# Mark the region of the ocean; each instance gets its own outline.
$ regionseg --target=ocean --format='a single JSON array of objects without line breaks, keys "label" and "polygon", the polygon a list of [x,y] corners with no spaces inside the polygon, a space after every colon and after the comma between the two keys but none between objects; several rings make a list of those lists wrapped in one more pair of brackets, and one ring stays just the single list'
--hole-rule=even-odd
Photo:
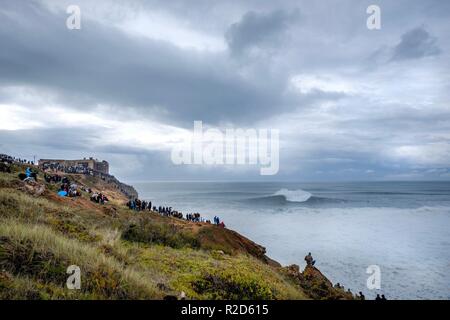
[{"label": "ocean", "polygon": [[[297,264],[303,269],[305,254],[311,252],[319,269],[334,283],[339,282],[354,293],[361,291],[370,299],[378,293],[385,294],[388,299],[450,299],[450,182],[363,182],[341,183],[290,183],[216,182],[150,182],[134,184],[139,193],[141,199],[150,200],[157,206],[170,206],[185,213],[198,212],[204,217],[212,219],[217,214],[229,228],[235,230],[267,248],[267,255],[285,265]],[[365,272],[370,265],[378,265],[381,271],[381,290],[367,288],[367,279],[371,275]]]}]

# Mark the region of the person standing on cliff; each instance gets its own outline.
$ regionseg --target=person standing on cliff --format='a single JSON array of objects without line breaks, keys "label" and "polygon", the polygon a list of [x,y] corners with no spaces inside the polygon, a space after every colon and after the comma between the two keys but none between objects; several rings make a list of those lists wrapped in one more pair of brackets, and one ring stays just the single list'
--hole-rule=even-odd
[{"label": "person standing on cliff", "polygon": [[312,256],[310,251],[307,256],[306,255],[304,260],[306,261],[306,262],[308,266],[314,266],[315,262],[315,261]]}]

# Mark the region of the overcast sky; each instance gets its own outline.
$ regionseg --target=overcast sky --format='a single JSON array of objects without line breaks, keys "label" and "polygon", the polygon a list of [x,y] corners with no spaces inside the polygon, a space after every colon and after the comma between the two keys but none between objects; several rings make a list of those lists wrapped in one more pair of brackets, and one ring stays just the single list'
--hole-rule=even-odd
[{"label": "overcast sky", "polygon": [[[258,180],[262,179],[307,181],[320,180],[450,180],[450,1],[433,0],[383,1],[347,0],[293,1],[231,0],[67,1],[30,1],[0,0],[0,152],[27,158],[77,158],[91,156],[110,161],[111,173],[127,181],[156,180]],[[261,177],[256,166],[174,166],[169,158],[173,145],[192,133],[194,120],[203,120],[204,126],[218,128],[272,128],[280,130],[280,170],[277,176]],[[381,30],[368,30],[366,9],[372,3],[381,7]],[[68,30],[66,7],[72,4],[79,5],[81,12],[81,30]]]}]

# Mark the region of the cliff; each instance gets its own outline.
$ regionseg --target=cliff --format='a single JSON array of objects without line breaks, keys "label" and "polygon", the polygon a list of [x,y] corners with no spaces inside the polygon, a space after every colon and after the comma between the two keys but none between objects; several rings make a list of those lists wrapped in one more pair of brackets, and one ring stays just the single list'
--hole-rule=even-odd
[{"label": "cliff", "polygon": [[111,175],[101,174],[103,173],[93,172],[94,176],[84,175],[71,175],[74,176],[78,176],[82,180],[85,185],[91,185],[98,188],[116,189],[128,198],[130,199],[134,199],[138,198],[138,194],[134,187],[121,182],[118,179]]},{"label": "cliff", "polygon": [[[78,175],[67,175],[69,179],[85,189],[89,188],[106,194],[110,200],[105,206],[91,201],[89,193],[82,191],[81,196],[73,198],[57,196],[57,184],[43,182],[43,173],[39,171],[38,182],[23,182],[17,177],[25,168],[17,164],[12,166],[11,172],[0,173],[0,299],[162,299],[168,296],[178,296],[183,291],[189,299],[337,299],[351,298],[340,293],[317,269],[300,272],[297,266],[284,267],[267,257],[264,248],[236,232],[204,223],[195,223],[169,217],[163,217],[156,213],[131,211],[124,205],[130,196],[138,196],[132,187],[126,187],[115,179]],[[71,264],[80,267],[82,279],[80,291],[66,289],[67,269]]]}]

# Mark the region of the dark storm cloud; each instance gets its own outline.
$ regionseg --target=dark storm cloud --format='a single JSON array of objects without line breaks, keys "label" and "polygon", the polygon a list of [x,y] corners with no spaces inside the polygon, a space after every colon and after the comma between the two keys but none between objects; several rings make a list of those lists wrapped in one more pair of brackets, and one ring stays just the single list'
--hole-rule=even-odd
[{"label": "dark storm cloud", "polygon": [[[83,21],[82,29],[78,31],[70,31],[65,26],[66,13],[55,14],[32,2],[26,3],[14,3],[14,16],[0,12],[0,40],[2,47],[9,49],[0,51],[0,84],[36,86],[51,91],[62,99],[64,104],[69,106],[86,107],[102,103],[112,105],[137,107],[144,116],[148,114],[164,117],[173,121],[190,121],[200,119],[213,123],[220,120],[233,121],[245,121],[247,115],[252,120],[268,116],[286,107],[289,99],[280,87],[274,85],[272,91],[268,90],[270,82],[269,78],[259,83],[253,79],[248,81],[240,77],[221,55],[209,55],[187,50],[182,50],[167,42],[128,36],[113,27],[109,28],[93,21]],[[283,20],[284,15],[275,14],[274,18]]]},{"label": "dark storm cloud", "polygon": [[440,54],[441,51],[437,44],[437,38],[431,36],[429,32],[422,26],[409,31],[402,35],[400,43],[395,47],[393,53],[392,60],[401,60],[418,59],[430,56],[434,56]]},{"label": "dark storm cloud", "polygon": [[237,22],[231,25],[226,33],[226,39],[232,54],[239,55],[255,47],[275,46],[291,23],[293,23],[300,18],[300,14],[298,10],[287,12],[279,10],[267,13],[260,13],[252,11],[246,13],[239,22]]}]

